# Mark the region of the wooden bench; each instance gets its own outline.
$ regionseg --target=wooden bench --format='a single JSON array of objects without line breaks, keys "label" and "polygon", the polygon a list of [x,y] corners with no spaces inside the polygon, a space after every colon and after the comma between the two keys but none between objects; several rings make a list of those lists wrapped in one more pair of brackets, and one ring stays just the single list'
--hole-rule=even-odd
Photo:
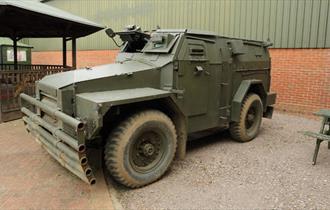
[{"label": "wooden bench", "polygon": [[327,110],[323,109],[313,114],[322,117],[322,122],[321,127],[319,133],[308,131],[301,132],[305,135],[316,139],[316,143],[313,157],[313,161],[312,164],[315,165],[316,163],[317,158],[320,146],[320,145],[323,141],[327,141],[328,143],[328,149],[330,149],[330,110]]}]

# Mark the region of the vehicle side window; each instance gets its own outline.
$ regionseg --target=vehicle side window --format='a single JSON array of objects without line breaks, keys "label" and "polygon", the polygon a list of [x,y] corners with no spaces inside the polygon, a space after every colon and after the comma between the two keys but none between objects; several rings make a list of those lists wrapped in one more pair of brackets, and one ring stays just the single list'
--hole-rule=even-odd
[{"label": "vehicle side window", "polygon": [[191,38],[185,38],[183,44],[179,53],[179,58],[180,60],[196,62],[203,62],[208,61],[208,52],[207,45],[204,40],[197,39]]},{"label": "vehicle side window", "polygon": [[191,57],[192,56],[204,56],[205,54],[204,46],[198,45],[190,45],[189,48]]},{"label": "vehicle side window", "polygon": [[205,46],[204,43],[189,43],[188,46],[188,60],[197,61],[205,61],[207,59]]}]

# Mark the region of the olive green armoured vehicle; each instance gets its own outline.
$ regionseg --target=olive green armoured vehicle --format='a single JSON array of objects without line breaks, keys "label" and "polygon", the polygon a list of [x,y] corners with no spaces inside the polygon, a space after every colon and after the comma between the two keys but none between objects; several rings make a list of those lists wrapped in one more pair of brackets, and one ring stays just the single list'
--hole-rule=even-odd
[{"label": "olive green armoured vehicle", "polygon": [[135,25],[121,32],[113,32],[110,28],[106,32],[111,38],[118,37],[123,44],[114,64],[105,65],[46,76],[37,83],[37,94],[35,98],[21,93],[23,118],[27,128],[50,154],[66,168],[88,183],[95,184],[92,168],[86,156],[88,149],[97,145],[104,148],[104,163],[113,178],[122,184],[132,188],[140,187],[158,180],[169,167],[174,158],[185,158],[187,135],[209,130],[228,129],[233,139],[243,143],[249,141],[257,136],[263,117],[271,118],[276,95],[270,92],[271,70],[271,62],[268,49],[270,43],[266,42],[225,37],[209,32],[190,30],[157,30],[150,33],[143,32]]}]

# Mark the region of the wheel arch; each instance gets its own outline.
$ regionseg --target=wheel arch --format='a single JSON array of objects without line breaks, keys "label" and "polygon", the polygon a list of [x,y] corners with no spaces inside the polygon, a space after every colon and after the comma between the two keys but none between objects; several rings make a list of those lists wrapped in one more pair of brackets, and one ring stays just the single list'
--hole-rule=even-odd
[{"label": "wheel arch", "polygon": [[231,110],[231,121],[238,122],[240,117],[240,112],[245,96],[249,93],[253,93],[257,94],[261,98],[263,105],[263,110],[265,111],[267,107],[267,91],[266,91],[262,81],[260,80],[243,80],[240,85],[236,92],[232,101]]},{"label": "wheel arch", "polygon": [[186,117],[174,101],[171,96],[167,97],[142,101],[132,103],[122,104],[110,107],[106,113],[103,117],[103,127],[101,131],[102,136],[106,137],[120,122],[136,112],[145,110],[152,109],[158,110],[166,114],[173,122],[175,126],[177,134],[177,144],[176,158],[181,159],[185,157],[186,153],[187,131],[187,124]]}]

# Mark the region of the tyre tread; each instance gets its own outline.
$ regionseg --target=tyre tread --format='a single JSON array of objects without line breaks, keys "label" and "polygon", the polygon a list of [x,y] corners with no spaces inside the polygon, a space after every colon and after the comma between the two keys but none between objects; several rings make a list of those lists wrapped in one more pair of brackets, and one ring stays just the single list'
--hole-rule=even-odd
[{"label": "tyre tread", "polygon": [[249,93],[244,99],[242,105],[242,107],[240,113],[240,117],[239,122],[233,122],[230,124],[229,131],[231,136],[235,141],[242,142],[246,142],[251,140],[253,139],[247,140],[246,140],[243,134],[243,133],[245,129],[241,123],[244,119],[243,112],[244,114],[244,110],[249,109],[249,107],[247,107],[247,102],[252,99],[250,98],[255,95],[256,95],[259,97],[257,94],[253,93]]},{"label": "tyre tread", "polygon": [[[173,123],[169,117],[163,113],[157,110],[149,110],[145,111],[142,111],[132,115],[117,126],[114,130],[109,136],[107,142],[105,146],[105,153],[104,157],[105,161],[105,164],[111,175],[115,180],[128,187],[133,188],[137,188],[143,186],[147,184],[142,184],[134,182],[127,178],[123,176],[123,172],[119,166],[120,160],[117,156],[117,151],[121,145],[123,137],[129,128],[138,120],[142,118],[146,117],[151,114],[155,114],[169,122],[169,126],[175,131],[175,141],[177,138],[176,130]],[[171,158],[173,161],[175,152],[174,153]],[[176,149],[177,145],[175,142],[175,151]],[[155,181],[161,178],[161,176],[156,180]]]}]

